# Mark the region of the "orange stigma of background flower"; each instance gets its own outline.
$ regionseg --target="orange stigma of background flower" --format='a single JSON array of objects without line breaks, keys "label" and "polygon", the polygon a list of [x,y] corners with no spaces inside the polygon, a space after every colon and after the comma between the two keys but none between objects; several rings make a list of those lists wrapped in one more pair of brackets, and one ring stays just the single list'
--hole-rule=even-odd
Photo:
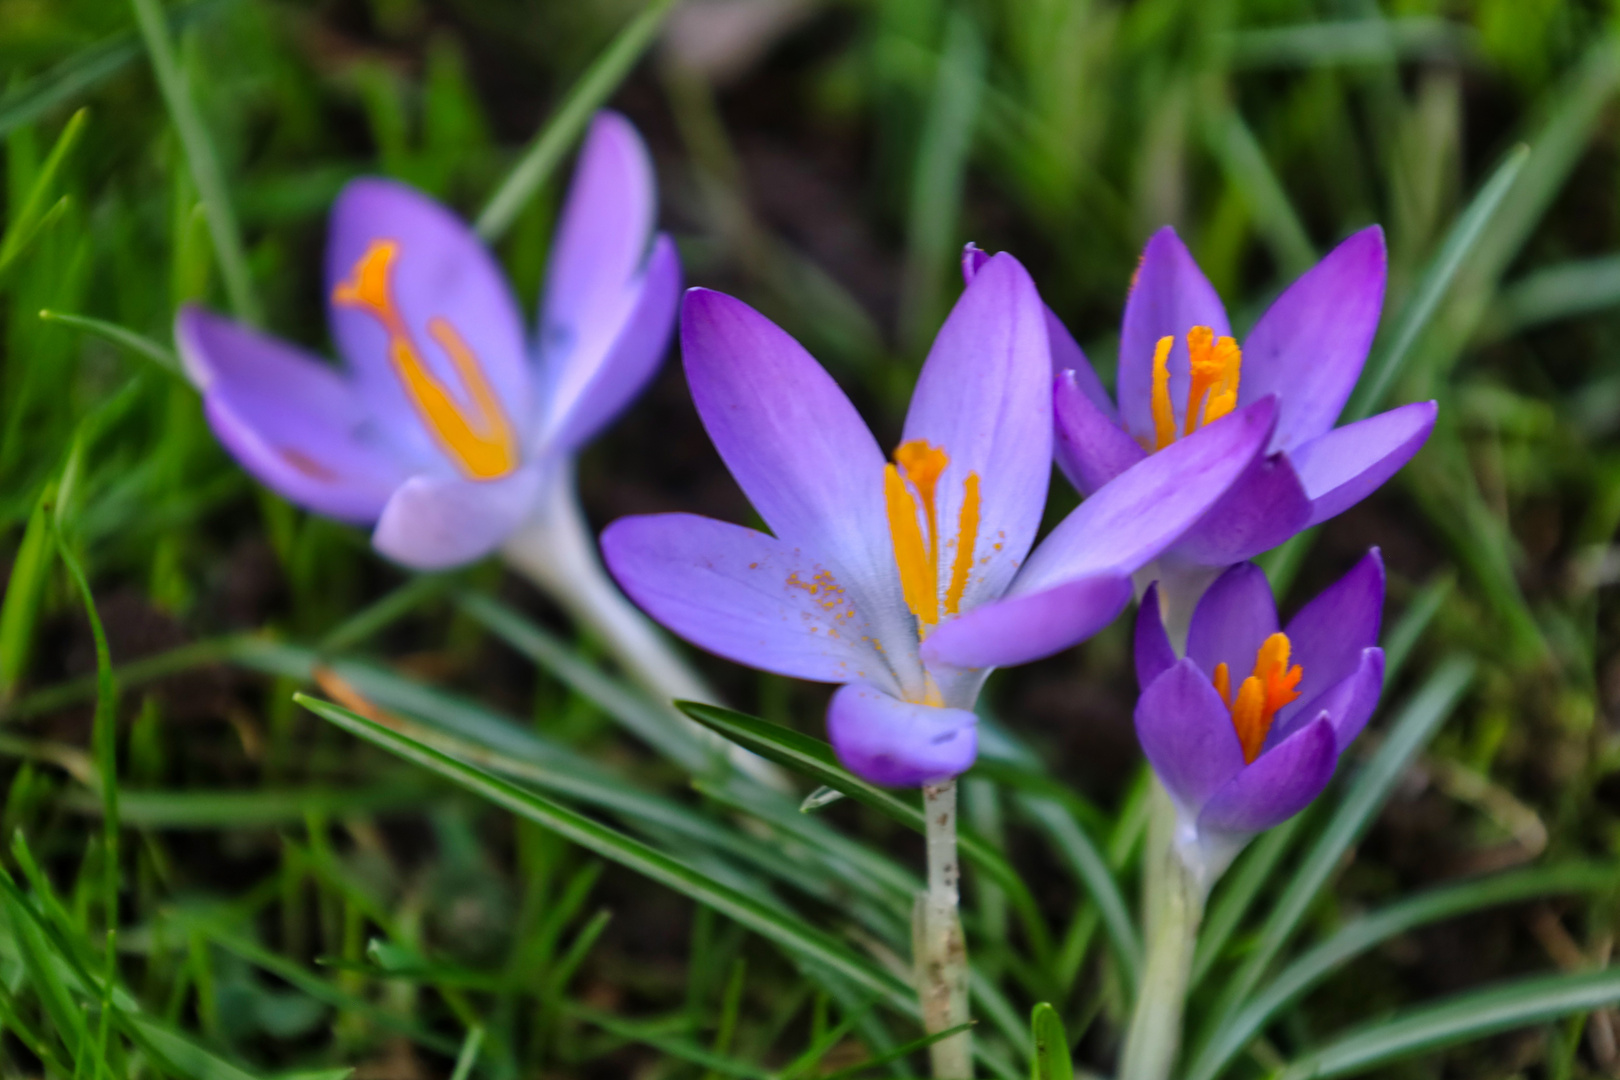
[{"label": "orange stigma of background flower", "polygon": [[[944,449],[918,439],[903,443],[895,452],[895,463],[885,466],[884,488],[888,519],[905,602],[919,623],[920,637],[941,620],[939,522],[936,496],[939,481],[950,461]],[[956,547],[943,601],[943,615],[956,615],[970,575],[979,526],[980,500],[978,473],[969,473],[963,482],[963,497],[957,520]]]},{"label": "orange stigma of background flower", "polygon": [[[1241,351],[1233,337],[1216,338],[1210,326],[1194,326],[1187,335],[1190,379],[1183,434],[1191,434],[1201,426],[1230,413],[1236,407],[1241,368]],[[1178,437],[1176,420],[1170,397],[1168,360],[1175,338],[1166,335],[1157,341],[1153,361],[1151,407],[1154,424],[1154,451],[1163,449]]]},{"label": "orange stigma of background flower", "polygon": [[1298,689],[1303,673],[1301,665],[1289,665],[1291,644],[1286,634],[1278,632],[1268,637],[1258,651],[1253,673],[1240,684],[1235,702],[1231,695],[1229,670],[1225,663],[1217,664],[1212,680],[1217,691],[1230,710],[1234,729],[1238,736],[1246,763],[1253,763],[1259,755],[1274,722],[1277,711],[1300,697]]}]

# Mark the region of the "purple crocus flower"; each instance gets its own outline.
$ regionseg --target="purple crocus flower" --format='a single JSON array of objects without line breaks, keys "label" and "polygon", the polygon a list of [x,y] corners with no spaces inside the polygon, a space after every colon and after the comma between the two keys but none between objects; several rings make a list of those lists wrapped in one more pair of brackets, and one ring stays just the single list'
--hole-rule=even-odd
[{"label": "purple crocus flower", "polygon": [[[1279,416],[1266,453],[1209,513],[1172,547],[1166,562],[1216,569],[1252,558],[1352,506],[1382,485],[1421,448],[1435,422],[1436,406],[1432,401],[1409,404],[1342,427],[1334,426],[1361,372],[1379,321],[1386,279],[1386,253],[1382,230],[1375,225],[1348,238],[1280,295],[1238,347],[1218,296],[1172,228],[1161,229],[1147,244],[1127,301],[1119,349],[1117,410],[1073,339],[1055,318],[1049,318],[1055,381],[1056,456],[1061,468],[1082,494],[1088,494],[1135,464],[1237,407],[1275,394]],[[970,274],[975,257],[971,251],[964,264]]]},{"label": "purple crocus flower", "polygon": [[1185,657],[1178,660],[1161,618],[1156,584],[1145,594],[1137,621],[1135,655],[1142,692],[1135,714],[1137,732],[1147,758],[1170,795],[1178,816],[1176,847],[1188,866],[1202,871],[1206,885],[1215,879],[1251,836],[1283,822],[1309,804],[1330,781],[1340,756],[1368,722],[1383,686],[1384,656],[1377,643],[1384,592],[1384,570],[1375,548],[1343,578],[1307,603],[1281,631],[1272,594],[1263,572],[1248,562],[1231,567],[1204,592],[1191,617]]},{"label": "purple crocus flower", "polygon": [[251,474],[293,502],[339,521],[374,525],[373,544],[384,555],[416,569],[446,568],[488,555],[529,518],[560,465],[634,397],[654,372],[668,344],[681,283],[677,254],[667,234],[652,238],[657,198],[650,160],[638,133],[623,116],[603,111],[590,127],[554,239],[536,339],[528,339],[519,306],[492,255],[466,224],[444,207],[404,184],[376,178],[356,180],[343,191],[331,213],[325,273],[332,334],[349,365],[342,372],[295,347],[193,306],[179,312],[175,335],[189,375],[203,392],[205,413],[219,439]]},{"label": "purple crocus flower", "polygon": [[1090,635],[1114,618],[1132,596],[1129,575],[1168,546],[1242,473],[1270,435],[1275,405],[1265,400],[1171,447],[1092,495],[1031,553],[1046,501],[1052,440],[1048,346],[1042,304],[1023,266],[1005,254],[989,258],[953,308],[930,349],[892,463],[836,383],[796,341],[751,308],[724,294],[689,290],[680,320],[683,359],[694,402],[715,447],[772,534],[683,513],[633,517],[614,522],[601,537],[605,559],[623,589],[654,618],[702,648],[751,666],[793,677],[842,684],[827,714],[829,735],[845,765],[873,782],[910,786],[953,777],[969,767],[977,754],[973,704],[989,668],[1052,653]]}]

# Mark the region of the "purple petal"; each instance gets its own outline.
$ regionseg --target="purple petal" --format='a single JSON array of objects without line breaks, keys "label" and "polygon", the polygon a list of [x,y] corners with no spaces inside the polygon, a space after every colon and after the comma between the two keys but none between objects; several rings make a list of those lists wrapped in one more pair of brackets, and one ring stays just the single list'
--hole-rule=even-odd
[{"label": "purple petal", "polygon": [[1331,779],[1338,760],[1334,730],[1326,717],[1319,717],[1239,772],[1211,797],[1198,817],[1199,831],[1245,835],[1266,831],[1293,816],[1315,799]]},{"label": "purple petal", "polygon": [[1045,591],[990,602],[959,618],[942,623],[923,643],[920,651],[925,663],[964,668],[984,668],[1023,663],[1055,654],[1090,637],[1112,622],[1131,600],[1132,588],[1128,575],[1104,573],[1068,581]]},{"label": "purple petal", "polygon": [[1312,700],[1303,702],[1303,707],[1281,712],[1267,740],[1267,746],[1279,744],[1310,719],[1325,715],[1335,730],[1337,752],[1341,755],[1362,731],[1375,709],[1382,690],[1385,666],[1383,649],[1374,647],[1363,650],[1357,668],[1351,676],[1330,687]]},{"label": "purple petal", "polygon": [[1227,664],[1233,690],[1253,671],[1259,646],[1280,627],[1271,588],[1264,573],[1252,563],[1242,563],[1231,567],[1208,588],[1195,608],[1189,628],[1186,655],[1197,663],[1207,677],[1213,678],[1216,666],[1221,663]]},{"label": "purple petal", "polygon": [[411,478],[394,493],[383,510],[372,536],[373,546],[384,555],[410,568],[426,571],[451,568],[489,555],[530,518],[538,501],[543,470],[532,463],[498,480],[472,481],[457,478],[420,475]]},{"label": "purple petal", "polygon": [[1144,459],[1148,455],[1108,412],[1098,408],[1075,370],[1066,370],[1057,375],[1054,384],[1055,451],[1057,462],[1071,482],[1084,495],[1091,495],[1109,481]]},{"label": "purple petal", "polygon": [[1240,393],[1244,402],[1275,393],[1282,404],[1270,451],[1287,450],[1332,429],[1361,372],[1379,322],[1386,279],[1386,252],[1382,229],[1375,225],[1350,236],[1280,295],[1254,327],[1243,346]]},{"label": "purple petal", "polygon": [[1191,660],[1178,661],[1145,689],[1135,708],[1135,725],[1145,756],[1177,805],[1196,815],[1212,795],[1244,770],[1243,752],[1228,709],[1209,681]]},{"label": "purple petal", "polygon": [[1284,542],[1308,526],[1311,504],[1287,454],[1267,455],[1256,455],[1249,467],[1216,504],[1174,545],[1174,556],[1187,563],[1218,567],[1248,560]]},{"label": "purple petal", "polygon": [[1134,636],[1134,658],[1139,689],[1143,690],[1178,661],[1164,626],[1157,581],[1147,588],[1139,604]]},{"label": "purple petal", "polygon": [[1040,298],[1026,271],[1011,255],[992,256],[965,289],[937,335],[916,384],[904,428],[903,442],[922,440],[947,452],[949,462],[936,487],[937,519],[940,525],[939,586],[943,593],[950,584],[957,559],[958,525],[969,475],[976,475],[979,504],[970,574],[961,601],[962,611],[1003,593],[1029,549],[1044,512],[1052,460],[1052,425],[1048,343]]},{"label": "purple petal", "polygon": [[1373,492],[1397,472],[1422,447],[1433,428],[1437,412],[1435,401],[1412,403],[1339,428],[1295,448],[1289,455],[1311,501],[1310,525],[1338,515]]},{"label": "purple petal", "polygon": [[961,268],[965,284],[971,283],[978,271],[990,260],[990,255],[973,242],[969,242],[964,247],[961,258]]},{"label": "purple petal", "polygon": [[1066,580],[1108,570],[1130,574],[1161,554],[1210,508],[1245,470],[1269,437],[1275,414],[1274,400],[1268,399],[1235,412],[1149,456],[1083,501],[1036,549],[1013,585],[1013,593],[1024,594],[1041,591]]},{"label": "purple petal", "polygon": [[832,570],[801,550],[754,530],[685,513],[622,518],[605,529],[601,542],[603,557],[618,583],[637,604],[670,630],[700,647],[742,664],[793,677],[828,682],[866,681],[893,688],[893,680],[862,616]]},{"label": "purple petal", "polygon": [[1156,435],[1151,410],[1152,369],[1155,346],[1159,339],[1167,335],[1176,339],[1168,361],[1171,400],[1180,430],[1189,388],[1189,360],[1186,335],[1195,326],[1209,326],[1218,338],[1232,334],[1221,300],[1173,229],[1166,227],[1155,233],[1146,246],[1129,294],[1122,323],[1117,382],[1118,405],[1127,429],[1140,442],[1151,444]]},{"label": "purple petal", "polygon": [[682,273],[674,243],[666,233],[658,235],[644,275],[632,284],[636,300],[604,349],[593,358],[580,351],[567,357],[568,372],[549,388],[553,395],[546,403],[547,417],[542,423],[541,443],[551,452],[569,452],[588,441],[639,394],[658,369],[668,347],[680,294]]},{"label": "purple petal", "polygon": [[[463,221],[429,197],[395,181],[367,178],[349,183],[333,207],[326,256],[326,285],[333,336],[351,366],[359,391],[380,423],[390,424],[390,435],[409,445],[417,460],[437,463],[446,474],[459,467],[447,440],[434,431],[407,388],[390,333],[376,308],[333,300],[340,285],[352,281],[363,258],[386,249],[373,245],[397,244],[386,273],[388,304],[405,329],[411,355],[454,401],[473,427],[502,430],[521,446],[532,416],[530,376],[522,320],[510,289],[489,251]],[[471,361],[469,372],[459,372],[444,342],[459,339]],[[497,416],[484,417],[476,402],[481,381],[499,403]]]},{"label": "purple petal", "polygon": [[374,522],[391,494],[409,475],[379,434],[351,385],[329,366],[293,347],[189,305],[177,315],[175,337],[188,374],[203,392],[205,413],[218,438],[247,471],[286,498],[320,514],[355,523]]},{"label": "purple petal", "polygon": [[1308,603],[1286,624],[1285,631],[1291,641],[1293,661],[1303,667],[1303,678],[1298,688],[1301,702],[1308,702],[1331,686],[1350,676],[1358,667],[1364,650],[1377,644],[1385,587],[1384,569],[1378,549],[1374,547],[1347,574]]},{"label": "purple petal", "polygon": [[959,775],[973,765],[977,751],[976,717],[970,710],[911,704],[864,683],[855,683],[838,689],[828,707],[827,720],[828,736],[845,768],[873,783],[896,787],[914,787]]}]

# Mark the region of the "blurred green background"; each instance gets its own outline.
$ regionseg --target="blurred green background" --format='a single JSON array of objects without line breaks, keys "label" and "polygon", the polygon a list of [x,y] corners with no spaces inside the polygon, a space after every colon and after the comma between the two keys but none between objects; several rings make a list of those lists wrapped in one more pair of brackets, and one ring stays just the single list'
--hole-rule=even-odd
[{"label": "blurred green background", "polygon": [[[0,772],[12,892],[0,904],[0,1075],[233,1077],[356,1067],[355,1080],[477,1075],[587,1077],[825,1076],[916,1033],[720,916],[356,742],[291,701],[320,662],[445,740],[748,889],[774,896],[878,957],[904,955],[905,893],[921,844],[889,820],[847,803],[780,821],[720,781],[699,781],[627,733],[596,682],[600,651],[495,564],[414,581],[372,556],[362,533],[299,513],[249,480],[214,442],[172,360],[169,324],[181,301],[252,311],[279,335],[327,350],[319,275],[325,209],[347,178],[369,172],[404,178],[474,217],[604,50],[636,63],[609,97],[648,137],[689,281],[741,295],[807,343],[892,443],[921,355],[958,288],[961,244],[1015,252],[1110,382],[1117,322],[1138,250],[1155,227],[1175,224],[1245,329],[1279,289],[1354,228],[1383,223],[1392,258],[1385,318],[1358,404],[1439,398],[1441,422],[1424,453],[1379,495],[1266,563],[1285,598],[1307,596],[1377,543],[1391,571],[1392,702],[1443,663],[1472,663],[1467,691],[1304,923],[1324,932],[1371,905],[1461,875],[1562,859],[1620,860],[1620,659],[1615,650],[1620,511],[1620,24],[1614,4],[1552,0],[693,0],[649,13],[627,0],[195,0],[160,12],[201,123],[187,142],[165,106],[135,15],[153,0],[0,0],[0,122],[7,194],[0,262]],[[1525,971],[1607,965],[1620,910],[1605,893],[1511,905],[1387,941],[1290,1009],[1232,1075],[1259,1075],[1325,1034],[1402,1005]],[[1004,845],[1061,940],[1037,951],[995,885],[970,879],[970,942],[1011,1009],[1053,1000],[1087,1064],[1108,1063],[1126,998],[1063,839],[992,775],[969,782],[968,820]],[[1073,794],[1054,799],[1129,883],[1140,843],[1126,621],[1076,652],[993,680],[991,709]],[[748,510],[701,433],[676,365],[583,459],[581,489],[592,519],[674,508],[745,520]],[[1392,1077],[1620,1076],[1612,1020],[1601,1013],[1386,1067]],[[818,736],[824,690],[702,661],[734,705]],[[537,295],[566,158],[503,230],[496,249],[528,304]],[[748,844],[780,844],[789,872],[838,861],[849,882],[765,882]],[[111,899],[118,899],[118,1010],[141,1019],[107,1027],[114,991],[73,972],[101,965]],[[96,694],[97,648],[75,568],[92,592],[119,692]],[[209,215],[224,196],[240,224],[243,252],[220,257]],[[219,192],[198,189],[197,145],[217,158]],[[1238,962],[1251,941],[1239,925],[1211,963]],[[1285,879],[1280,870],[1244,885],[1263,899]],[[659,33],[642,55],[623,28]],[[495,595],[505,623],[467,597]],[[905,1056],[866,1075],[909,1074]],[[614,790],[660,801],[615,805]]]}]

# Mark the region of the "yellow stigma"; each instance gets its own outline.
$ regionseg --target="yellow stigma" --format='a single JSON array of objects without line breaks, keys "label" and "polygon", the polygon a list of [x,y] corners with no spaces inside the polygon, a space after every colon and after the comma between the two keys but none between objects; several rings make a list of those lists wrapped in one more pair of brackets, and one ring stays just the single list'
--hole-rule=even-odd
[{"label": "yellow stigma", "polygon": [[377,318],[387,335],[389,360],[422,422],[461,471],[470,479],[489,480],[509,474],[518,464],[517,437],[475,354],[449,320],[436,316],[427,323],[428,334],[444,352],[472,401],[471,416],[425,362],[393,297],[390,276],[401,246],[394,240],[374,240],[354,266],[348,279],[334,287],[331,298],[336,304],[361,308]]},{"label": "yellow stigma", "polygon": [[[1235,410],[1241,371],[1241,350],[1230,336],[1216,339],[1212,329],[1206,326],[1195,326],[1188,332],[1189,383],[1184,434],[1190,434],[1202,426]],[[1153,361],[1151,408],[1154,425],[1154,451],[1162,449],[1179,437],[1170,397],[1168,361],[1174,338],[1166,335],[1157,341]]]},{"label": "yellow stigma", "polygon": [[[945,450],[919,439],[903,443],[895,452],[895,464],[885,465],[884,486],[886,509],[904,601],[919,623],[919,637],[941,621],[939,526],[937,504],[938,481],[950,462]],[[943,615],[956,615],[971,573],[979,523],[980,506],[979,477],[970,472],[963,482],[963,500],[958,514],[955,550],[943,602]]]},{"label": "yellow stigma", "polygon": [[1300,697],[1298,689],[1303,673],[1299,665],[1289,666],[1291,643],[1284,633],[1275,633],[1266,639],[1258,651],[1253,673],[1240,684],[1235,701],[1231,697],[1229,672],[1226,663],[1217,664],[1212,680],[1223,701],[1227,703],[1246,763],[1252,763],[1259,755],[1279,710]]}]

